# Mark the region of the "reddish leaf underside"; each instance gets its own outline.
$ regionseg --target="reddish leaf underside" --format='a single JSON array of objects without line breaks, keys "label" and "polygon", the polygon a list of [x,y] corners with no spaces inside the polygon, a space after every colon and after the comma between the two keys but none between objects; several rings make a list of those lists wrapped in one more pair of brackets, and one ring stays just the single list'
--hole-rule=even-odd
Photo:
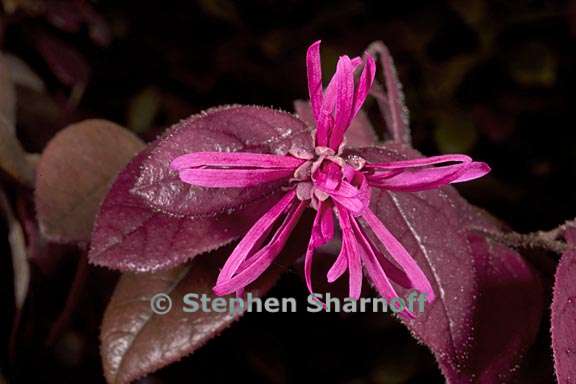
[{"label": "reddish leaf underside", "polygon": [[311,141],[310,130],[292,114],[261,107],[232,106],[212,110],[180,122],[135,158],[119,176],[102,204],[93,232],[90,256],[91,263],[121,270],[151,271],[177,266],[199,254],[218,248],[238,238],[280,197],[282,192],[277,183],[262,187],[238,189],[211,189],[192,186],[180,181],[176,172],[170,170],[169,163],[179,155],[197,151],[245,151],[267,153],[285,153],[293,145],[309,148]]},{"label": "reddish leaf underside", "polygon": [[127,130],[111,122],[103,120],[87,120],[72,125],[61,131],[51,140],[41,156],[37,170],[35,200],[39,224],[44,235],[51,240],[61,242],[88,242],[96,212],[112,180],[134,155],[144,147],[143,142]]},{"label": "reddish leaf underside", "polygon": [[[512,377],[514,368],[533,341],[538,328],[542,310],[543,293],[538,278],[518,253],[499,244],[495,244],[478,234],[478,229],[499,230],[496,222],[463,200],[451,186],[440,189],[415,193],[396,193],[377,191],[372,196],[372,209],[402,243],[423,269],[431,281],[438,296],[437,300],[426,307],[426,312],[414,320],[405,322],[415,336],[433,351],[447,380],[454,383],[478,382],[482,383],[505,382]],[[359,151],[368,161],[383,161],[417,156],[414,150],[395,145],[385,145],[378,149],[364,149]]]},{"label": "reddish leaf underside", "polygon": [[576,248],[576,228],[571,227],[567,229],[565,237],[569,248],[562,256],[556,271],[551,316],[552,316],[551,323],[552,343],[554,354],[556,376],[559,384],[571,384],[576,382]]}]

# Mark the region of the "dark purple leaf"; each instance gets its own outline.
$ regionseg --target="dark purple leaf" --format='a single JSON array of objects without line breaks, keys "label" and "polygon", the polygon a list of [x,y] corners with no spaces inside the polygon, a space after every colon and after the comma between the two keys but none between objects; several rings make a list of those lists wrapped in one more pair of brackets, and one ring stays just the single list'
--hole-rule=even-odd
[{"label": "dark purple leaf", "polygon": [[[220,251],[198,257],[188,265],[160,272],[139,274],[127,273],[122,276],[105,313],[101,329],[101,353],[105,375],[109,384],[127,383],[142,377],[176,361],[191,353],[219,334],[242,315],[236,314],[200,311],[193,313],[186,313],[182,311],[183,296],[188,293],[205,294],[214,299],[211,289],[215,281],[220,263],[230,250],[225,248]],[[257,280],[250,291],[255,296],[262,296],[277,279],[281,270],[272,269]],[[172,301],[172,310],[164,315],[154,314],[151,309],[150,298],[159,293],[167,294]]]},{"label": "dark purple leaf", "polygon": [[74,48],[60,40],[45,33],[35,35],[36,45],[38,50],[56,77],[65,85],[70,87],[79,86],[83,86],[87,84],[90,72],[90,68],[84,57]]},{"label": "dark purple leaf", "polygon": [[[366,113],[361,109],[352,121],[350,126],[346,132],[345,137],[347,146],[352,147],[362,147],[376,145],[378,138],[371,123]],[[301,100],[296,100],[294,103],[295,112],[303,121],[311,127],[315,127],[315,122],[313,118],[309,102]]]},{"label": "dark purple leaf", "polygon": [[576,247],[576,228],[569,227],[566,232],[565,236],[569,248],[562,256],[556,271],[552,306],[552,318],[551,322],[552,344],[554,353],[555,367],[557,379],[559,384],[572,384],[576,382]]},{"label": "dark purple leaf", "polygon": [[49,239],[60,242],[88,242],[96,212],[113,178],[144,145],[141,140],[125,129],[111,122],[103,120],[87,120],[72,125],[61,131],[51,140],[42,154],[37,171],[35,198],[38,220],[43,233]]},{"label": "dark purple leaf", "polygon": [[169,168],[169,163],[181,154],[198,151],[243,151],[267,153],[286,153],[292,145],[309,147],[311,143],[310,129],[291,114],[260,107],[231,106],[212,110],[183,121],[172,128],[132,161],[117,179],[101,207],[93,234],[90,255],[92,263],[117,269],[148,271],[173,267],[186,261],[201,253],[218,248],[241,236],[281,195],[278,183],[254,188],[211,189],[191,186],[180,181],[177,174]]},{"label": "dark purple leaf", "polygon": [[539,328],[543,307],[543,292],[539,278],[522,257],[515,251],[478,235],[471,233],[469,237],[479,281],[479,297],[475,320],[475,344],[472,349],[472,356],[469,374],[479,378],[481,383],[507,382],[515,376],[518,364],[534,341]]},{"label": "dark purple leaf", "polygon": [[[405,322],[415,335],[433,351],[447,380],[454,383],[477,382],[482,383],[505,382],[513,375],[514,368],[532,342],[538,329],[542,308],[543,293],[538,278],[518,253],[499,244],[494,243],[480,235],[473,229],[500,230],[496,222],[464,201],[452,187],[415,193],[394,193],[377,190],[373,193],[372,202],[373,210],[415,258],[428,276],[437,294],[437,300],[426,307],[426,311],[415,320]],[[388,144],[378,148],[358,150],[369,161],[386,161],[418,156],[414,150]]]}]

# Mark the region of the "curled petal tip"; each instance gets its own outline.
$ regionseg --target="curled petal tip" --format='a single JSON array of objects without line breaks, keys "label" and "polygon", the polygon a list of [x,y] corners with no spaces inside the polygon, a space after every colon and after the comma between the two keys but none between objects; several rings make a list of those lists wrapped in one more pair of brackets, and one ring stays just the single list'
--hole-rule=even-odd
[{"label": "curled petal tip", "polygon": [[213,293],[218,296],[223,296],[229,293],[221,288],[219,287],[221,286],[217,285],[212,288]]},{"label": "curled petal tip", "polygon": [[177,171],[181,169],[182,168],[182,164],[181,157],[177,157],[170,162],[169,167],[172,170]]},{"label": "curled petal tip", "polygon": [[433,290],[431,290],[428,292],[422,293],[424,294],[426,298],[426,302],[431,303],[435,302],[436,296]]},{"label": "curled petal tip", "polygon": [[403,311],[398,313],[398,316],[406,320],[413,320],[415,319],[415,315],[411,312],[409,310],[405,310]]},{"label": "curled petal tip", "polygon": [[482,162],[480,162],[480,165],[483,170],[485,173],[486,174],[490,173],[492,170],[490,166],[486,163]]}]

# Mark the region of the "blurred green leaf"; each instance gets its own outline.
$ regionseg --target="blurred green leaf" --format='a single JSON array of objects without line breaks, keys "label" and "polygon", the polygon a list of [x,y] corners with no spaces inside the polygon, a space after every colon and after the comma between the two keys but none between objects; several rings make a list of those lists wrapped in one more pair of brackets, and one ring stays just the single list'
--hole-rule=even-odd
[{"label": "blurred green leaf", "polygon": [[233,23],[237,23],[241,21],[235,6],[233,2],[228,0],[199,0],[198,3],[199,5],[205,13],[216,18]]},{"label": "blurred green leaf", "polygon": [[535,42],[528,42],[517,47],[508,55],[507,62],[510,74],[514,80],[522,86],[531,87],[549,87],[553,85],[556,80],[557,59],[551,51],[549,47],[541,43]]},{"label": "blurred green leaf", "polygon": [[459,113],[448,113],[442,112],[435,118],[435,139],[439,150],[443,153],[466,153],[475,145],[478,135],[475,127],[467,117]]},{"label": "blurred green leaf", "polygon": [[160,93],[153,88],[146,88],[139,93],[131,100],[128,111],[128,128],[132,131],[140,134],[148,131],[151,127],[160,109]]}]

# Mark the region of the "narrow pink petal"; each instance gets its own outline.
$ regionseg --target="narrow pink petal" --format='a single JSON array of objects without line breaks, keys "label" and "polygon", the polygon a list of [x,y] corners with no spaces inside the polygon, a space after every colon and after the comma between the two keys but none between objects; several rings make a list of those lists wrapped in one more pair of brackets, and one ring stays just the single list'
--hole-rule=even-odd
[{"label": "narrow pink petal", "polygon": [[448,184],[452,181],[457,179],[459,175],[463,173],[466,169],[461,165],[450,165],[450,166],[426,168],[420,169],[416,168],[404,170],[394,176],[382,178],[378,178],[378,173],[375,173],[374,177],[368,175],[367,178],[371,186],[385,189],[393,191],[402,191],[407,192],[438,188],[439,187]]},{"label": "narrow pink petal", "polygon": [[[322,108],[322,112],[329,115],[333,113],[337,101],[338,95],[338,83],[341,78],[345,75],[343,72],[346,68],[341,65],[336,67],[336,71],[325,90],[324,94],[324,98]],[[363,62],[360,57],[356,57],[352,59],[350,61],[352,67],[353,72]]]},{"label": "narrow pink petal", "polygon": [[357,244],[352,237],[349,241],[350,252],[348,258],[349,284],[349,296],[354,299],[358,300],[360,297],[362,289],[362,279],[363,277],[362,266],[359,253],[358,254],[357,248],[358,244]]},{"label": "narrow pink petal", "polygon": [[350,211],[357,215],[364,211],[365,208],[366,210],[366,205],[364,204],[362,200],[355,198],[351,198],[336,196],[332,196],[331,194],[332,199],[345,208]]},{"label": "narrow pink petal", "polygon": [[[328,114],[333,114],[338,95],[338,82],[344,74],[342,71],[345,70],[345,67],[337,65],[335,73],[325,90],[324,94],[324,98],[322,108],[323,113]],[[362,58],[356,57],[349,60],[354,71],[357,67],[363,63]]]},{"label": "narrow pink petal", "polygon": [[304,264],[304,274],[307,287],[310,293],[314,293],[312,283],[312,268],[314,252],[317,248],[331,240],[333,235],[333,229],[328,233],[323,232],[323,227],[327,225],[322,221],[327,220],[327,215],[332,215],[330,203],[326,202],[320,202],[312,227],[310,240],[306,252]]},{"label": "narrow pink petal", "polygon": [[372,246],[372,250],[382,269],[386,275],[391,281],[396,283],[402,287],[406,289],[413,289],[412,283],[407,276],[405,272],[400,269],[390,261],[376,248]]},{"label": "narrow pink petal", "polygon": [[306,61],[307,67],[307,72],[309,95],[313,113],[316,119],[317,119],[323,100],[321,59],[320,56],[320,47],[321,41],[319,40],[310,45],[307,51]]},{"label": "narrow pink petal", "polygon": [[229,279],[221,278],[224,268],[222,271],[213,290],[217,295],[224,295],[239,291],[253,282],[270,266],[284,247],[291,233],[301,216],[307,205],[305,202],[299,201],[296,206],[293,204],[286,217],[268,244],[261,249],[248,260],[244,261],[235,275]]},{"label": "narrow pink petal", "polygon": [[472,162],[465,167],[465,171],[461,174],[454,180],[450,183],[456,183],[468,181],[476,179],[482,177],[487,174],[492,170],[489,165],[483,162]]},{"label": "narrow pink petal", "polygon": [[359,299],[362,287],[362,270],[358,246],[358,243],[354,234],[351,222],[354,220],[346,208],[336,205],[340,226],[342,230],[343,241],[342,248],[346,250],[346,254],[348,261],[349,283],[349,296],[354,299]]},{"label": "narrow pink petal", "polygon": [[[333,130],[335,127],[336,121],[334,121],[333,116],[338,114],[335,112],[337,102],[339,97],[338,94],[342,91],[340,81],[344,78],[351,78],[350,86],[353,88],[353,73],[356,68],[363,63],[361,57],[350,59],[346,56],[342,56],[339,60],[335,73],[325,90],[320,116],[318,119],[317,125],[322,128],[322,135],[326,134],[326,137],[322,136],[321,141],[317,133],[317,142],[323,144],[317,144],[320,145],[327,146],[330,139],[334,134]],[[334,142],[339,144],[330,144],[332,148],[337,149],[343,138],[334,140]],[[349,65],[343,65],[340,61],[343,60],[349,62]],[[349,124],[349,123],[341,129],[345,131]],[[351,75],[347,74],[351,71]]]},{"label": "narrow pink petal", "polygon": [[429,302],[433,301],[435,297],[433,289],[428,279],[416,262],[402,245],[388,230],[370,209],[365,209],[362,215],[362,217],[391,256],[404,271],[411,282],[413,287],[420,292],[426,294]]},{"label": "narrow pink petal", "polygon": [[338,62],[336,74],[337,88],[337,95],[334,112],[335,123],[333,131],[329,140],[329,146],[336,150],[342,142],[345,131],[349,126],[352,119],[354,96],[354,68],[348,56],[341,56]]},{"label": "narrow pink petal", "polygon": [[330,284],[335,281],[343,275],[346,271],[348,267],[348,257],[346,252],[347,248],[342,245],[341,249],[338,256],[337,256],[336,260],[327,273],[327,280]]},{"label": "narrow pink petal", "polygon": [[232,167],[239,168],[243,167],[266,168],[296,168],[302,164],[303,160],[290,156],[283,156],[268,154],[263,154],[239,152],[196,152],[183,155],[178,157],[171,162],[170,167],[174,170],[179,171],[187,168],[204,167]]},{"label": "narrow pink petal", "polygon": [[293,169],[251,169],[247,170],[243,169],[213,169],[193,168],[179,171],[179,176],[182,181],[196,186],[216,188],[231,188],[255,186],[270,182],[288,178],[292,176],[294,171]]},{"label": "narrow pink petal", "polygon": [[[328,141],[329,141],[333,134],[334,127],[336,123],[333,117],[335,114],[336,105],[338,101],[338,97],[341,79],[346,78],[345,71],[351,69],[341,62],[343,58],[342,56],[339,60],[335,73],[331,79],[324,93],[324,98],[321,111],[321,115],[324,116]],[[352,89],[353,87],[353,72],[352,74]],[[351,61],[352,69],[354,67]],[[327,146],[328,142],[323,145]]]},{"label": "narrow pink petal", "polygon": [[376,70],[374,59],[370,56],[366,54],[366,62],[358,83],[354,99],[354,104],[352,117],[353,119],[361,108],[365,101],[369,91],[374,81]]},{"label": "narrow pink petal", "polygon": [[469,163],[473,161],[469,156],[460,154],[452,154],[450,155],[445,155],[426,157],[407,160],[402,160],[383,163],[369,163],[364,167],[367,169],[390,170],[428,166],[454,162],[463,163]]},{"label": "narrow pink petal", "polygon": [[362,58],[357,56],[357,57],[352,58],[351,61],[352,64],[355,71],[363,62]]},{"label": "narrow pink petal", "polygon": [[320,231],[324,242],[326,243],[333,239],[334,235],[334,218],[332,208],[332,204],[328,201],[321,203],[321,209],[319,209],[321,215],[320,220]]},{"label": "narrow pink petal", "polygon": [[308,87],[311,106],[314,118],[317,124],[316,139],[317,145],[325,146],[327,145],[328,133],[326,130],[326,125],[322,124],[321,110],[324,100],[322,85],[322,72],[320,54],[320,39],[311,45],[308,49],[306,59],[307,69]]},{"label": "narrow pink petal", "polygon": [[344,274],[348,268],[349,264],[348,260],[349,258],[349,248],[347,245],[347,239],[346,235],[344,231],[344,226],[342,223],[344,219],[341,218],[342,214],[342,209],[336,205],[335,207],[338,213],[338,218],[342,232],[342,238],[340,251],[334,263],[331,267],[327,273],[327,281],[330,283],[334,282]]},{"label": "narrow pink petal", "polygon": [[[359,244],[359,254],[363,264],[375,288],[382,297],[388,300],[399,296],[386,273],[383,269],[370,243],[355,220],[352,220],[352,227]],[[414,316],[407,308],[398,314],[408,319],[414,318]]]},{"label": "narrow pink petal", "polygon": [[236,272],[240,266],[248,257],[257,246],[261,242],[267,237],[274,224],[283,213],[285,213],[295,200],[295,191],[293,190],[282,197],[283,198],[267,212],[255,223],[241,240],[228,258],[219,275],[217,281],[218,283],[230,279]]},{"label": "narrow pink petal", "polygon": [[338,186],[331,194],[331,195],[343,197],[357,197],[360,195],[361,191],[360,189],[354,186],[348,182],[344,180],[343,180]]},{"label": "narrow pink petal", "polygon": [[316,121],[316,146],[328,146],[328,138],[330,137],[333,125],[334,125],[334,119],[332,114],[325,113],[321,111],[320,115]]},{"label": "narrow pink petal", "polygon": [[481,177],[488,173],[490,169],[485,163],[474,162],[461,164],[437,167],[423,168],[409,168],[395,175],[379,179],[377,171],[373,176],[369,175],[367,178],[371,186],[394,191],[398,191],[411,192],[437,188],[443,185],[471,180]]},{"label": "narrow pink petal", "polygon": [[324,183],[314,183],[317,189],[330,195],[332,199],[340,204],[355,214],[359,214],[368,206],[370,199],[369,187],[367,180],[363,174],[355,170],[354,183],[359,185],[353,185],[349,182],[343,179],[336,188],[331,190],[327,188]]}]

